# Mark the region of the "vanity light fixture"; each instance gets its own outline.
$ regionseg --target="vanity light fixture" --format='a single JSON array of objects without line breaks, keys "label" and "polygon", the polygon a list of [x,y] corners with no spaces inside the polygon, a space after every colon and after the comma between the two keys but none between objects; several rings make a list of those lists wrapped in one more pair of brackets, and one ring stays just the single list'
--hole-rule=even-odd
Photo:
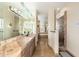
[{"label": "vanity light fixture", "polygon": [[7,26],[10,28],[12,28],[12,24],[11,23]]},{"label": "vanity light fixture", "polygon": [[10,6],[9,5],[9,9],[16,14],[21,16],[20,13],[21,15],[22,11],[14,7]]}]

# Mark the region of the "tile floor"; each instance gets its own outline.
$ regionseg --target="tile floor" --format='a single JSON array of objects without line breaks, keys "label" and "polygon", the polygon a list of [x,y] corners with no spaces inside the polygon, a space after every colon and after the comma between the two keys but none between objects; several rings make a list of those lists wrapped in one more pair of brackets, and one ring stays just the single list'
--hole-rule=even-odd
[{"label": "tile floor", "polygon": [[43,37],[39,39],[38,46],[37,46],[35,51],[34,52],[33,57],[54,57],[55,56],[53,51],[52,50],[48,45],[47,43],[48,41],[47,42],[48,38],[46,37],[43,38]]}]

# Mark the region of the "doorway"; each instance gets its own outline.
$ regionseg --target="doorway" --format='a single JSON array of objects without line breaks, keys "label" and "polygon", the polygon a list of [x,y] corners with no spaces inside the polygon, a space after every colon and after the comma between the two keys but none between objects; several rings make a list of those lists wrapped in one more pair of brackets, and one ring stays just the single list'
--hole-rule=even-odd
[{"label": "doorway", "polygon": [[41,37],[45,38],[48,38],[48,30],[47,32],[48,22],[47,15],[41,14],[39,14],[38,17],[38,26],[39,38],[43,38]]},{"label": "doorway", "polygon": [[63,16],[58,19],[59,25],[59,51],[64,51],[64,42],[65,44],[64,39],[65,41],[64,36],[64,16]]},{"label": "doorway", "polygon": [[63,16],[62,16],[57,20],[59,25],[59,52],[66,51],[67,39],[66,40],[67,36],[67,12],[65,11]]}]

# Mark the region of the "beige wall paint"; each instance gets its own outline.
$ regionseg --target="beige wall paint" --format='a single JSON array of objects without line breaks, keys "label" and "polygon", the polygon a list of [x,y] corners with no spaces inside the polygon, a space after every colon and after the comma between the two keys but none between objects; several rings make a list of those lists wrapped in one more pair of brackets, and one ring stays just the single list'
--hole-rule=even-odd
[{"label": "beige wall paint", "polygon": [[69,3],[71,4],[67,4],[66,7],[68,9],[67,12],[67,50],[68,50],[75,56],[79,57],[79,15],[78,10],[79,12],[79,6],[78,8],[79,4],[79,3]]},{"label": "beige wall paint", "polygon": [[[68,3],[63,7],[66,7],[61,10],[61,11],[57,16],[57,18],[61,17],[63,15],[65,10],[67,11],[67,50],[72,54],[77,57],[79,57],[79,45],[78,47],[79,43],[79,15],[78,10],[79,12],[79,6],[78,8],[79,3]],[[57,36],[57,35],[56,34],[56,36]]]},{"label": "beige wall paint", "polygon": [[[64,6],[65,8],[61,9],[61,12],[59,14],[57,14],[56,18],[58,19],[59,17],[61,17],[62,15],[64,15],[64,11],[67,10],[67,50],[72,53],[74,56],[79,56],[79,46],[78,45],[79,45],[79,14],[78,11],[79,11],[79,7],[78,6],[79,6],[79,3],[68,3]],[[58,46],[59,43],[56,42],[59,42],[59,39],[58,39],[58,25],[56,24],[56,32],[55,33],[52,32],[51,34],[50,29],[51,27],[50,26],[48,27],[49,28],[49,30],[48,30],[48,39],[50,39],[48,40],[49,42],[48,42],[50,47],[51,46],[54,50],[55,53],[58,53],[59,49],[58,48],[60,47]],[[50,21],[50,19],[55,19],[53,17],[49,16],[50,14],[48,16],[50,17],[48,18],[48,25],[51,24],[54,22]],[[54,16],[52,12],[49,12],[52,13],[52,16]],[[50,28],[49,28],[50,27]]]},{"label": "beige wall paint", "polygon": [[[79,33],[78,35],[79,31],[78,32],[79,28],[77,27],[79,27],[78,22],[79,24],[78,16],[79,16],[78,12],[79,8],[77,7],[79,4],[79,3],[68,3],[70,4],[66,4],[66,6],[62,9],[61,10],[59,14],[57,15],[57,19],[62,16],[63,16],[65,11],[67,11],[67,49],[71,54],[75,56],[79,56],[79,48],[78,46],[79,44],[78,40],[79,36],[78,38]],[[57,36],[57,35],[56,34],[56,36]],[[59,43],[58,42],[58,44],[59,44]]]}]

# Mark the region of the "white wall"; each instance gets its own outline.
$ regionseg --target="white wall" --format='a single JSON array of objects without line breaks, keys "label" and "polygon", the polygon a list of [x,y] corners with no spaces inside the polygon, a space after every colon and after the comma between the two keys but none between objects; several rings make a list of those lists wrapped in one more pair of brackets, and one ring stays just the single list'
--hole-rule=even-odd
[{"label": "white wall", "polygon": [[[56,28],[57,28],[54,33],[54,20],[55,20],[54,15],[54,8],[50,8],[48,12],[48,42],[49,46],[53,49],[55,54],[58,54],[58,50],[59,52],[58,47],[58,25],[56,23]],[[51,32],[52,30],[53,32]]]},{"label": "white wall", "polygon": [[68,10],[67,11],[67,50],[69,51],[75,56],[79,57],[79,12],[78,14],[79,10],[79,3],[69,3],[71,4],[67,4],[66,6]]}]

